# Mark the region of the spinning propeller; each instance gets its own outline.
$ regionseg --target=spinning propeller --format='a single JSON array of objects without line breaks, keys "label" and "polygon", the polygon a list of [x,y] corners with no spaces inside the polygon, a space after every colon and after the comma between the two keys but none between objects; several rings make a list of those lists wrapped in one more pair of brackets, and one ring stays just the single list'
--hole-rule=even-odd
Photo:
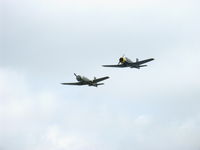
[{"label": "spinning propeller", "polygon": [[77,80],[80,81],[81,80],[81,76],[80,75],[76,75],[74,72],[74,76],[75,75]]}]

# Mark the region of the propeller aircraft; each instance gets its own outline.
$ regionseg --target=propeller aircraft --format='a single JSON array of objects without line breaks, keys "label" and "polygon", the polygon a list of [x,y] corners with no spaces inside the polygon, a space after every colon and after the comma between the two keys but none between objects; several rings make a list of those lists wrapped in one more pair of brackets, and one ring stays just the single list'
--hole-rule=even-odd
[{"label": "propeller aircraft", "polygon": [[108,76],[100,78],[93,77],[95,78],[92,80],[88,79],[88,78],[83,76],[77,75],[74,73],[75,76],[77,81],[79,82],[69,83],[62,83],[60,84],[67,85],[79,85],[80,86],[85,85],[97,87],[100,85],[102,85],[105,83],[97,83],[100,82],[109,78]]},{"label": "propeller aircraft", "polygon": [[137,59],[136,57],[136,61],[134,62],[128,58],[123,55],[123,56],[119,58],[119,61],[117,65],[101,65],[104,67],[114,67],[123,68],[127,67],[140,69],[141,67],[145,67],[148,65],[142,65],[146,63],[154,60],[154,58],[151,58],[139,61],[138,57]]}]

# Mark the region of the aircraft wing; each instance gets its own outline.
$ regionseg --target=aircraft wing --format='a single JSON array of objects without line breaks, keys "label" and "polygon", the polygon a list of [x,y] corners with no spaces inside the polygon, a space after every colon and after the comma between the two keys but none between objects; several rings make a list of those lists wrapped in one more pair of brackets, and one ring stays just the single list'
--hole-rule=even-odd
[{"label": "aircraft wing", "polygon": [[155,60],[152,58],[144,60],[136,62],[134,63],[138,64],[142,64]]},{"label": "aircraft wing", "polygon": [[106,77],[104,77],[96,79],[93,80],[94,83],[97,83],[101,81],[105,80],[109,78],[107,75]]},{"label": "aircraft wing", "polygon": [[122,68],[126,66],[122,65],[101,65],[104,67],[117,67]]},{"label": "aircraft wing", "polygon": [[73,83],[62,83],[60,84],[67,85],[86,85],[86,83],[80,82],[75,82]]}]

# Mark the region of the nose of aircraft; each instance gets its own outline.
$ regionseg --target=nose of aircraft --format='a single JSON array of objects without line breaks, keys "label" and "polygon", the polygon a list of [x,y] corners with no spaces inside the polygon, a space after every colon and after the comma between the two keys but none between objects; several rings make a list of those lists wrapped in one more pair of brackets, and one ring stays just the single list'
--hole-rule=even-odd
[{"label": "nose of aircraft", "polygon": [[125,57],[120,57],[119,59],[119,63],[117,64],[124,63],[126,61]]},{"label": "nose of aircraft", "polygon": [[76,79],[79,81],[81,80],[81,76],[79,75],[75,77],[77,78]]},{"label": "nose of aircraft", "polygon": [[74,72],[74,74],[76,77],[77,81],[80,81],[81,80],[81,76],[80,75],[76,75]]},{"label": "nose of aircraft", "polygon": [[120,59],[119,57],[119,62],[123,62],[123,57],[121,57]]}]

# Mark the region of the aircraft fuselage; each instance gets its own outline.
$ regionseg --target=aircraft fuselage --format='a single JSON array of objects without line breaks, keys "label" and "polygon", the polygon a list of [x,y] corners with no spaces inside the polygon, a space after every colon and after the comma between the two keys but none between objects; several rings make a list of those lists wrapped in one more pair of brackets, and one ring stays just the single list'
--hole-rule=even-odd
[{"label": "aircraft fuselage", "polygon": [[137,62],[134,62],[128,58],[126,57],[121,57],[119,60],[119,64],[120,62],[122,66],[123,65],[125,67],[135,68],[139,69],[140,67],[144,67],[148,65],[143,65],[141,64],[146,63],[155,59],[152,58],[148,59],[141,61],[140,62],[137,58],[136,61]]}]

